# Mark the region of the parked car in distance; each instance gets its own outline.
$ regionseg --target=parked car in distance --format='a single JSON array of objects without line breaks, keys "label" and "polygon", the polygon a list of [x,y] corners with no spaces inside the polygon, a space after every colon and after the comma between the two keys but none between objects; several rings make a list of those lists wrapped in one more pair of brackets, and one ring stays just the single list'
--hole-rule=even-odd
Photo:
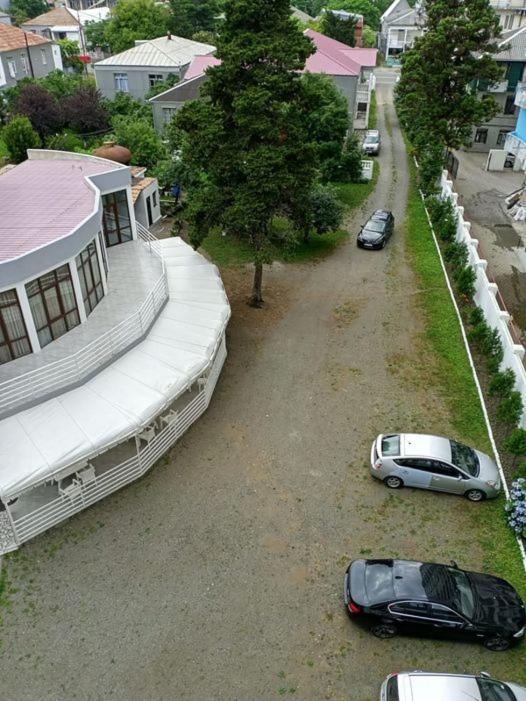
[{"label": "parked car in distance", "polygon": [[394,217],[390,211],[384,210],[376,210],[362,227],[357,238],[357,243],[358,247],[373,249],[381,249],[385,247],[388,239],[392,236],[394,229]]},{"label": "parked car in distance", "polygon": [[390,559],[359,559],[351,562],[345,574],[344,591],[345,605],[351,618],[366,625],[376,637],[388,639],[400,632],[423,636],[480,640],[488,650],[503,651],[524,638],[526,627],[526,610],[523,602],[513,587],[506,581],[493,576],[461,570],[454,562],[449,565]]},{"label": "parked car in distance", "polygon": [[394,673],[388,676],[381,687],[380,701],[522,701],[526,701],[526,688],[515,684],[492,679],[489,674],[482,672],[478,675],[466,675],[416,671],[410,672]]},{"label": "parked car in distance", "polygon": [[458,494],[476,502],[497,496],[501,488],[501,482],[497,464],[487,455],[451,439],[423,434],[380,434],[372,445],[370,459],[372,476],[383,481],[386,486],[394,489],[406,486]]},{"label": "parked car in distance", "polygon": [[365,135],[364,140],[362,144],[362,150],[364,154],[371,155],[378,155],[380,151],[381,141],[380,134],[378,130],[368,130]]}]

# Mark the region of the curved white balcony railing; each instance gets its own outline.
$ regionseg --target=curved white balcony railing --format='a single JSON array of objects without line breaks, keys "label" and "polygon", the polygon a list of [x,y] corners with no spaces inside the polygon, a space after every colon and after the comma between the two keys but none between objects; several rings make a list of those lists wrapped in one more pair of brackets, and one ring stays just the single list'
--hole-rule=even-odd
[{"label": "curved white balcony railing", "polygon": [[[99,368],[111,362],[133,343],[144,336],[169,297],[168,285],[163,262],[161,274],[141,305],[134,313],[78,351],[68,356],[0,383],[0,415],[6,416],[20,408],[78,383]],[[139,236],[150,248],[153,253],[162,259],[160,243],[147,231],[138,231]]]}]

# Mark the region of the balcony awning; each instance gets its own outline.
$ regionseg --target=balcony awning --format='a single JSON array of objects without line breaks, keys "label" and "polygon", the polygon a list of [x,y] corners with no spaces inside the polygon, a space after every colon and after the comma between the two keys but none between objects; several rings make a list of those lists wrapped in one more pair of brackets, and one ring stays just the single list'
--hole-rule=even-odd
[{"label": "balcony awning", "polygon": [[170,294],[169,300],[144,340],[80,387],[0,421],[0,496],[4,500],[49,479],[69,465],[95,456],[139,432],[176,399],[210,364],[220,342],[230,315],[230,309],[217,268],[179,239],[173,238],[161,242],[167,273]]}]

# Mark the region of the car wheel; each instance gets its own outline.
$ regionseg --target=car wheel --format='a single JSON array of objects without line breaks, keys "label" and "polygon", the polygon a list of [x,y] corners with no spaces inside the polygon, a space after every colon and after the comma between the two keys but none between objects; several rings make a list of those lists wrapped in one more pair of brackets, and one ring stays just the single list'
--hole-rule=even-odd
[{"label": "car wheel", "polygon": [[392,475],[387,477],[384,480],[385,485],[389,488],[393,489],[397,489],[402,488],[404,484],[402,479],[396,476]]},{"label": "car wheel", "polygon": [[396,626],[392,624],[386,623],[382,623],[374,626],[370,629],[373,635],[381,639],[388,639],[396,636],[397,632]]},{"label": "car wheel", "polygon": [[386,244],[386,240],[384,240],[381,245],[382,250],[384,247],[385,249]]},{"label": "car wheel", "polygon": [[510,642],[508,639],[497,636],[492,638],[488,638],[483,641],[484,646],[489,650],[494,651],[503,651],[507,650],[510,646]]},{"label": "car wheel", "polygon": [[475,489],[471,489],[466,492],[465,495],[467,499],[473,502],[479,502],[485,499],[485,495],[481,490]]}]

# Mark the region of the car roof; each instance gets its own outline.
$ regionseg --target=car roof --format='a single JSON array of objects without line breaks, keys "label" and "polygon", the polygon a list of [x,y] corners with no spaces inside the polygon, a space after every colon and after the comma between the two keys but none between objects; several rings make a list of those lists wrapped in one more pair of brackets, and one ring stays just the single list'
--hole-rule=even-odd
[{"label": "car roof", "polygon": [[446,438],[425,434],[407,434],[401,434],[401,446],[400,451],[401,455],[406,457],[415,456],[422,456],[451,461],[451,446],[449,440]]},{"label": "car roof", "polygon": [[465,698],[475,701],[479,701],[481,698],[476,678],[472,676],[423,673],[404,673],[398,675],[398,681],[399,701],[443,701],[447,699]]},{"label": "car roof", "polygon": [[409,600],[414,601],[429,601],[451,606],[450,595],[451,579],[447,571],[451,569],[447,565],[405,560],[365,560],[365,592],[369,605]]}]

